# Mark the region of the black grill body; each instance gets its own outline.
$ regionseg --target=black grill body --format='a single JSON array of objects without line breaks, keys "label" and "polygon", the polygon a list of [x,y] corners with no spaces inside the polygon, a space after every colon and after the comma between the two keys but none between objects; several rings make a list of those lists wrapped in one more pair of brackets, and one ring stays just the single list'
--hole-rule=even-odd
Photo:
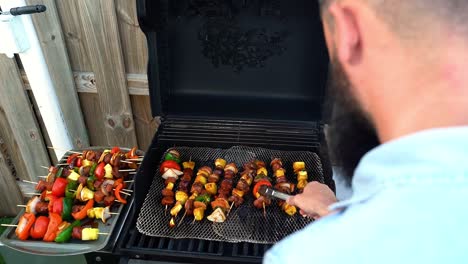
[{"label": "black grill body", "polygon": [[[154,116],[161,116],[161,124],[148,150],[136,176],[134,197],[126,214],[120,216],[122,230],[106,251],[122,257],[121,262],[131,259],[160,260],[174,262],[207,263],[260,263],[265,252],[273,245],[242,242],[234,243],[196,239],[178,239],[145,236],[136,229],[137,218],[150,188],[161,158],[167,149],[173,147],[204,147],[225,149],[235,146],[257,147],[285,151],[309,151],[318,154],[322,164],[324,182],[335,190],[321,121],[328,65],[328,59],[317,2],[308,0],[247,0],[241,1],[219,0],[136,0],[140,26],[147,37],[149,58],[148,73],[152,110]],[[95,255],[88,255],[88,262],[96,262]]]}]

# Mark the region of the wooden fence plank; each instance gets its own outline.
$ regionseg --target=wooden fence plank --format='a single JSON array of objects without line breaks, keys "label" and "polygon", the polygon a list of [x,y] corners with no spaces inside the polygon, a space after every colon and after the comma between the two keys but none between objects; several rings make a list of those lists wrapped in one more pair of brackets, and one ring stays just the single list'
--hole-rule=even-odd
[{"label": "wooden fence plank", "polygon": [[66,49],[61,26],[54,0],[27,0],[26,2],[31,5],[43,4],[47,6],[47,11],[43,14],[32,16],[31,17],[39,39],[40,43],[58,99],[65,123],[68,129],[67,130],[71,137],[74,148],[82,148],[90,145],[80,106]]},{"label": "wooden fence plank", "polygon": [[65,39],[69,57],[72,70],[77,71],[92,71],[91,63],[89,59],[89,55],[86,50],[85,44],[85,40],[83,38],[81,28],[81,24],[78,10],[76,5],[76,1],[72,0],[63,0],[59,1],[56,1],[56,5],[61,23],[63,32]]},{"label": "wooden fence plank", "polygon": [[[97,93],[95,74],[91,72],[73,72],[74,81],[75,83],[77,93]],[[148,80],[146,74],[126,74],[126,79],[129,95],[149,95]],[[28,78],[24,72],[21,72],[24,85],[27,90],[31,89]]]},{"label": "wooden fence plank", "polygon": [[23,197],[14,177],[11,172],[3,154],[0,150],[0,216],[13,216],[19,213],[19,208],[15,205],[19,204],[23,204]]},{"label": "wooden fence plank", "polygon": [[103,120],[103,116],[100,105],[99,98],[97,93],[79,93],[82,109],[85,119],[89,133],[89,137],[91,145],[96,146],[107,146],[108,144],[104,124],[101,120]]},{"label": "wooden fence plank", "polygon": [[136,129],[139,148],[146,150],[149,146],[155,134],[160,123],[159,118],[153,118],[150,105],[150,101],[148,96],[135,95],[131,97],[132,103]]},{"label": "wooden fence plank", "polygon": [[116,6],[119,30],[122,47],[125,63],[127,73],[133,73],[142,74],[147,72],[147,59],[148,61],[146,38],[139,26],[136,11],[136,5],[135,1],[121,0],[116,0]]},{"label": "wooden fence plank", "polygon": [[80,18],[85,46],[91,62],[92,70],[95,74],[101,109],[104,115],[105,131],[109,145],[131,146],[137,144],[132,111],[126,83],[125,70],[121,47],[114,2],[113,0],[80,0],[76,1],[80,15]]},{"label": "wooden fence plank", "polygon": [[2,90],[2,94],[0,97],[0,111],[5,116],[4,121],[8,123],[7,125],[2,122],[1,126],[9,126],[11,134],[3,136],[9,144],[8,146],[12,155],[14,165],[25,169],[16,176],[22,179],[37,181],[36,176],[44,173],[44,169],[39,166],[49,166],[50,162],[43,142],[43,138],[40,129],[39,129],[21,80],[21,76],[14,60],[6,57],[5,55],[0,55],[0,86]]}]

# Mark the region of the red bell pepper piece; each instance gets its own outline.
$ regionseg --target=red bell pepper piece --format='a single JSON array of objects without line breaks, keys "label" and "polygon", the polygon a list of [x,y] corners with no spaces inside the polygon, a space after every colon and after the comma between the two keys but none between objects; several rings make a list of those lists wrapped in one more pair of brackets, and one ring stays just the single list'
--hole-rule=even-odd
[{"label": "red bell pepper piece", "polygon": [[45,216],[39,216],[36,220],[34,224],[31,228],[30,232],[30,236],[34,239],[42,239],[46,233],[49,223],[49,218]]},{"label": "red bell pepper piece", "polygon": [[80,155],[81,154],[73,153],[75,154],[71,154],[67,159],[67,163],[70,164],[74,158]]},{"label": "red bell pepper piece", "polygon": [[76,165],[75,166],[79,168],[82,166],[82,158],[78,158],[76,162]]},{"label": "red bell pepper piece", "polygon": [[17,236],[20,240],[27,240],[30,234],[30,230],[34,223],[36,219],[35,215],[31,213],[25,213],[20,219],[16,229],[15,232]]},{"label": "red bell pepper piece", "polygon": [[62,197],[58,198],[53,199],[52,203],[53,203],[52,207],[52,211],[51,212],[61,215],[63,211],[63,202],[64,198]]},{"label": "red bell pepper piece", "polygon": [[57,178],[54,183],[52,189],[52,195],[56,196],[57,197],[63,197],[65,194],[65,192],[68,182],[65,178]]},{"label": "red bell pepper piece", "polygon": [[102,180],[103,179],[105,174],[105,170],[104,168],[106,164],[103,162],[101,162],[96,168],[94,172],[94,175],[100,180]]},{"label": "red bell pepper piece", "polygon": [[83,209],[78,212],[74,213],[72,213],[73,218],[76,220],[81,220],[87,217],[87,212],[88,210],[93,208],[94,204],[94,199],[89,199],[87,203],[83,208]]},{"label": "red bell pepper piece", "polygon": [[49,222],[46,233],[45,234],[43,240],[47,242],[53,242],[55,239],[57,235],[59,225],[62,223],[62,219],[60,215],[52,212],[50,212],[49,215]]},{"label": "red bell pepper piece", "polygon": [[168,169],[175,169],[181,171],[181,169],[180,165],[176,162],[172,160],[165,160],[160,166],[160,173],[163,174]]},{"label": "red bell pepper piece", "polygon": [[112,148],[111,153],[113,154],[118,153],[122,150],[118,147],[116,146]]},{"label": "red bell pepper piece", "polygon": [[254,197],[258,192],[259,188],[264,185],[269,186],[267,187],[272,187],[272,185],[270,181],[266,180],[260,180],[259,183],[258,181],[254,187],[253,191]]},{"label": "red bell pepper piece", "polygon": [[122,204],[126,204],[127,202],[126,200],[122,198],[120,192],[123,188],[123,184],[121,182],[115,189],[114,194],[118,201],[122,203]]}]

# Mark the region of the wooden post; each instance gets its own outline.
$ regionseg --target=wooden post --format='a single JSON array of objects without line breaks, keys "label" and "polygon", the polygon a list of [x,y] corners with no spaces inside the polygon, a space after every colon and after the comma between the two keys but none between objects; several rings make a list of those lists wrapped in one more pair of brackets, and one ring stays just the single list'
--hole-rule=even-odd
[{"label": "wooden post", "polygon": [[[55,91],[59,101],[60,106],[68,132],[70,135],[74,148],[82,148],[90,145],[80,106],[68,57],[63,34],[57,11],[56,5],[54,0],[25,0],[30,5],[43,4],[47,6],[47,10],[45,13],[31,16],[47,65]],[[64,146],[56,146],[59,148]]]},{"label": "wooden post", "polygon": [[22,179],[36,181],[36,176],[45,173],[41,166],[49,166],[50,162],[48,156],[43,140],[41,131],[38,127],[32,108],[22,84],[21,77],[14,59],[7,58],[5,55],[0,55],[0,85],[2,92],[0,99],[0,116],[4,117],[0,119],[0,129],[6,142],[12,157],[13,162],[17,168],[20,168],[17,177]]},{"label": "wooden post", "polygon": [[124,63],[121,47],[114,2],[113,0],[80,0],[76,2],[78,8],[86,50],[88,54],[96,80],[96,86],[98,91],[100,104],[103,115],[108,145],[132,146],[137,144],[133,117],[130,100],[126,84],[126,79]]},{"label": "wooden post", "polygon": [[14,216],[19,212],[19,208],[15,205],[19,204],[23,204],[23,198],[19,188],[16,183],[15,177],[12,174],[8,166],[1,150],[0,151],[0,216]]}]

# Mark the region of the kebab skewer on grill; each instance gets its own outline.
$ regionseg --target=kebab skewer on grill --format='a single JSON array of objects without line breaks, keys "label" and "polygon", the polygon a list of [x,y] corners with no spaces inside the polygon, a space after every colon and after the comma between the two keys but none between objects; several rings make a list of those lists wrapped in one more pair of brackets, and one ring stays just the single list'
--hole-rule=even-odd
[{"label": "kebab skewer on grill", "polygon": [[[184,162],[183,165],[184,170],[183,172],[183,176],[179,184],[177,192],[175,194],[175,198],[177,202],[174,207],[170,210],[170,212],[172,216],[169,224],[171,228],[175,226],[175,218],[178,214],[182,208],[188,198],[188,195],[190,183],[192,179],[194,167],[195,167],[195,162],[189,161],[188,162]],[[185,212],[184,215],[185,217]]]},{"label": "kebab skewer on grill", "polygon": [[[208,203],[211,198],[205,189],[205,184],[207,184],[208,178],[213,172],[211,168],[207,166],[202,166],[198,171],[195,179],[190,191],[191,195],[186,201],[184,205],[186,211],[186,215],[194,215],[194,221],[198,219],[199,220],[203,219],[203,214],[204,210],[201,209],[202,204],[196,203],[194,202]],[[212,177],[213,181],[216,177]],[[195,207],[196,204],[199,207]]]},{"label": "kebab skewer on grill", "polygon": [[231,209],[228,202],[230,193],[233,187],[233,177],[237,174],[238,170],[234,163],[230,163],[225,166],[224,171],[224,178],[222,182],[218,191],[218,194],[215,200],[211,204],[212,209],[214,210],[211,215],[208,216],[207,219],[213,222],[224,222],[226,219],[226,213]]},{"label": "kebab skewer on grill", "polygon": [[162,174],[162,178],[165,179],[165,187],[162,191],[163,199],[162,197],[161,204],[165,206],[165,215],[167,210],[168,206],[172,206],[175,202],[174,197],[174,193],[173,189],[180,175],[182,174],[180,166],[178,163],[180,162],[180,154],[177,150],[171,149],[165,156],[165,160],[160,166],[160,173]]},{"label": "kebab skewer on grill", "polygon": [[264,215],[266,218],[266,208],[264,207],[271,205],[271,199],[268,197],[264,196],[259,193],[259,188],[264,185],[269,186],[267,187],[272,187],[272,184],[270,178],[268,177],[268,173],[264,162],[262,161],[258,161],[258,160],[254,162],[257,168],[256,176],[254,180],[255,184],[254,188],[253,189],[253,194],[256,200],[253,203],[255,207],[259,209],[263,208]]},{"label": "kebab skewer on grill", "polygon": [[232,202],[231,207],[231,209],[234,204],[237,208],[238,207],[244,202],[243,196],[248,192],[253,181],[256,175],[256,166],[254,162],[250,162],[244,165],[244,170],[241,174],[241,177],[237,183],[236,188],[232,190],[231,198],[230,196],[228,201]]},{"label": "kebab skewer on grill", "polygon": [[[282,163],[281,159],[277,158],[276,158],[271,161],[270,165],[276,178],[276,183],[274,187],[274,189],[287,194],[289,195],[294,192],[295,188],[294,184],[287,181],[285,174],[285,170]],[[281,200],[282,201],[278,201],[278,204],[285,213],[291,216],[295,214],[297,212],[297,208],[295,206],[291,205],[286,202]]]},{"label": "kebab skewer on grill", "polygon": [[[209,176],[207,180],[209,182],[204,184],[204,189],[193,201],[193,207],[194,221],[201,221],[204,217],[204,213],[207,209],[208,205],[212,200],[212,196],[216,194],[218,190],[217,185],[220,179],[223,175],[227,171],[226,168],[230,168],[233,166],[230,164],[226,165],[226,160],[219,158],[215,160],[215,170]],[[233,176],[227,176],[232,177]]]},{"label": "kebab skewer on grill", "polygon": [[304,189],[308,182],[308,174],[306,170],[305,169],[305,163],[302,161],[298,161],[293,163],[293,168],[294,172],[297,176],[298,183],[297,184],[297,188],[299,193],[302,193]]}]

